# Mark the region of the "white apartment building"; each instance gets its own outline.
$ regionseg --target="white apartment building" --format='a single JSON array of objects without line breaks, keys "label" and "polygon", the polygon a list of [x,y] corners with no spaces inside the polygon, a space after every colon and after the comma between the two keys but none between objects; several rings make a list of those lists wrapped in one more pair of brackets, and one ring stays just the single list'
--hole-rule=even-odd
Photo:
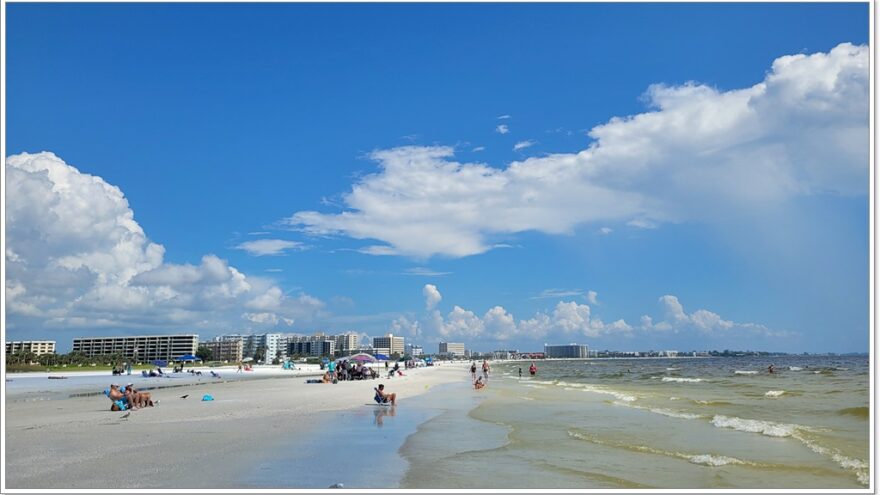
[{"label": "white apartment building", "polygon": [[34,355],[51,354],[55,353],[56,347],[56,341],[50,341],[6,341],[6,354],[8,355],[16,353],[33,353]]},{"label": "white apartment building", "polygon": [[464,343],[439,342],[438,353],[442,355],[461,356],[465,356],[465,347]]},{"label": "white apartment building", "polygon": [[112,354],[117,353],[136,362],[149,362],[155,360],[173,361],[174,359],[183,355],[196,353],[199,341],[198,334],[179,334],[174,335],[121,336],[117,337],[87,337],[75,338],[73,342],[73,352],[79,352],[89,356]]},{"label": "white apartment building", "polygon": [[386,354],[379,351],[378,349],[387,349],[389,356],[396,353],[402,355],[405,351],[405,337],[394,336],[393,334],[388,334],[381,337],[373,337],[373,348],[379,353]]}]

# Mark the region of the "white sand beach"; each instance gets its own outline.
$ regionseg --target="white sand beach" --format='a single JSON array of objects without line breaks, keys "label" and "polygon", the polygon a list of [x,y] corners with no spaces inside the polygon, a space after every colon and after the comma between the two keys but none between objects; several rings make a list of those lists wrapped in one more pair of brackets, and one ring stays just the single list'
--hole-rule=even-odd
[{"label": "white sand beach", "polygon": [[[343,382],[336,384],[307,384],[305,376],[260,379],[157,389],[151,394],[161,402],[156,406],[126,413],[109,411],[110,402],[102,395],[43,401],[6,401],[6,488],[85,488],[108,489],[145,488],[236,488],[250,461],[266,453],[267,447],[281,441],[295,449],[297,437],[310,431],[324,413],[365,407],[372,402],[373,388],[381,382],[402,401],[400,408],[440,384],[469,380],[463,364],[405,370],[406,376],[389,379]],[[124,377],[108,377],[106,381],[125,383]],[[214,401],[201,401],[203,394],[213,395]]]}]

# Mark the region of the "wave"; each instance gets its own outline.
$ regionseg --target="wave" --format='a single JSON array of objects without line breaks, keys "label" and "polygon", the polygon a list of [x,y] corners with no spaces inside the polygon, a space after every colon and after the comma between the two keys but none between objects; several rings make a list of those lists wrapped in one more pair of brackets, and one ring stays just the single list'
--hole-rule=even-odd
[{"label": "wave", "polygon": [[534,400],[534,398],[523,396],[519,396],[520,399],[532,401]]},{"label": "wave", "polygon": [[647,446],[639,445],[633,445],[610,441],[602,440],[592,436],[572,431],[568,431],[568,435],[573,438],[600,445],[653,454],[683,459],[695,464],[711,467],[718,467],[730,464],[751,466],[758,467],[764,467],[764,465],[754,462],[721,455],[711,454],[694,454],[672,451],[668,451]]},{"label": "wave", "polygon": [[705,380],[701,378],[693,378],[671,377],[663,377],[662,380],[664,382],[690,383],[702,382]]},{"label": "wave", "polygon": [[684,419],[703,419],[707,416],[691,413],[662,408],[652,408],[634,405],[627,403],[614,402],[614,404],[652,412],[653,413],[675,418]]},{"label": "wave", "polygon": [[717,427],[728,428],[740,431],[758,433],[773,437],[790,437],[799,441],[818,454],[829,457],[843,469],[853,472],[861,484],[868,485],[870,480],[868,464],[864,461],[846,456],[835,449],[824,447],[808,439],[803,433],[813,430],[805,426],[793,424],[775,423],[767,421],[755,420],[717,415],[710,421]]},{"label": "wave", "polygon": [[619,400],[627,402],[632,402],[637,400],[639,398],[625,393],[595,385],[580,383],[574,383],[559,381],[556,384],[565,388],[573,388],[588,392],[615,396],[614,397]]},{"label": "wave", "polygon": [[747,419],[719,415],[715,415],[711,422],[715,426],[721,428],[727,428],[745,432],[760,433],[767,436],[776,437],[789,437],[793,435],[797,429],[801,428],[806,429],[806,427],[794,424],[776,423],[767,421]]},{"label": "wave", "polygon": [[804,369],[801,367],[794,366],[790,366],[787,368],[791,371],[801,371]]},{"label": "wave", "polygon": [[700,405],[709,406],[724,406],[733,405],[733,403],[726,401],[713,401],[699,400],[700,399],[692,401]]},{"label": "wave", "polygon": [[670,368],[666,368],[666,371],[680,371],[681,369],[682,368],[668,367]]},{"label": "wave", "polygon": [[845,415],[849,415],[859,417],[863,419],[868,419],[870,415],[869,407],[854,407],[852,408],[847,408],[839,410],[837,414]]},{"label": "wave", "polygon": [[786,393],[784,390],[770,390],[764,394],[765,397],[774,398],[780,397],[781,396]]},{"label": "wave", "polygon": [[758,372],[753,370],[736,370],[735,369],[734,374],[745,375],[754,375],[758,374]]}]

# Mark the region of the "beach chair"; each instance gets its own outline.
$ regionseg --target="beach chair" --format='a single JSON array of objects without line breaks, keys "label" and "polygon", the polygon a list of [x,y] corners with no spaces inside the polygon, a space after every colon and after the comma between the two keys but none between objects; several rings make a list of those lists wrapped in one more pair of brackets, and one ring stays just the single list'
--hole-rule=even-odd
[{"label": "beach chair", "polygon": [[374,387],[375,394],[374,399],[380,405],[389,403],[387,398],[383,398],[379,393],[379,392],[378,388]]}]

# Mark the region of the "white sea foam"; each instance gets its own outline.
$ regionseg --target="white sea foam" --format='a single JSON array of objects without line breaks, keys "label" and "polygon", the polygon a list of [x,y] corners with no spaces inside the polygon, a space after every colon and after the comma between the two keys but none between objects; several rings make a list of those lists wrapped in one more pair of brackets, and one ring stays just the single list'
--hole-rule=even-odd
[{"label": "white sea foam", "polygon": [[802,371],[803,369],[804,368],[794,366],[790,366],[787,368],[791,371]]},{"label": "white sea foam", "polygon": [[694,455],[687,458],[691,463],[715,467],[722,466],[729,464],[736,464],[740,465],[745,464],[750,464],[735,458],[724,456],[716,456],[709,454],[704,454],[700,455]]},{"label": "white sea foam", "polygon": [[641,445],[628,445],[616,442],[604,441],[587,435],[583,435],[576,432],[568,431],[569,436],[597,444],[638,451],[648,453],[683,459],[695,464],[711,467],[717,467],[730,464],[741,465],[759,466],[759,464],[754,462],[741,460],[736,458],[721,455],[705,454],[692,454],[663,450]]},{"label": "white sea foam", "polygon": [[669,397],[669,400],[676,401],[674,400],[679,400],[679,397],[676,397],[672,396],[674,397]]},{"label": "white sea foam", "polygon": [[701,378],[693,378],[671,377],[662,377],[662,381],[666,382],[689,383],[703,382],[705,380]]},{"label": "white sea foam", "polygon": [[682,369],[680,368],[670,367],[665,369],[668,371],[678,371]]},{"label": "white sea foam", "polygon": [[702,415],[683,412],[660,408],[651,408],[650,411],[654,413],[663,415],[665,416],[683,419],[699,419],[703,417]]},{"label": "white sea foam", "polygon": [[746,375],[754,375],[758,374],[758,372],[753,370],[735,370],[734,372],[735,374]]},{"label": "white sea foam", "polygon": [[715,415],[711,421],[714,426],[722,428],[727,428],[745,432],[759,433],[767,436],[776,437],[788,437],[793,435],[798,428],[804,428],[798,425],[739,418],[720,415]]},{"label": "white sea foam", "polygon": [[770,390],[764,394],[765,397],[776,398],[781,396],[786,393],[785,392],[784,390]]},{"label": "white sea foam", "polygon": [[839,451],[821,446],[814,443],[805,438],[801,435],[796,433],[793,437],[800,441],[813,451],[821,455],[828,456],[844,469],[851,471],[855,474],[860,483],[864,485],[868,485],[870,480],[869,469],[868,464],[864,461],[848,457],[840,453]]},{"label": "white sea foam", "polygon": [[574,383],[559,381],[556,385],[565,387],[567,389],[576,388],[588,392],[596,393],[600,394],[611,395],[620,400],[627,402],[632,402],[637,400],[639,398],[625,393],[595,385],[580,383]]},{"label": "white sea foam", "polygon": [[524,396],[520,396],[518,397],[524,400],[528,400],[530,401],[534,400],[533,398]]}]

